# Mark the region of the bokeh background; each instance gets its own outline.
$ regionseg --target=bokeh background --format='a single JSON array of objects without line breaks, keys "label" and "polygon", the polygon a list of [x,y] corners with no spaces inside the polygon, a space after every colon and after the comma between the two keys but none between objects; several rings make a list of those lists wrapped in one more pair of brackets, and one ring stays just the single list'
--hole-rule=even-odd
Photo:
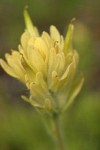
[{"label": "bokeh background", "polygon": [[[17,49],[18,45],[20,41],[20,36],[23,32],[25,28],[23,16],[23,11],[26,5],[29,7],[29,12],[34,23],[38,27],[40,32],[43,30],[49,31],[49,26],[52,24],[56,25],[60,32],[61,32],[64,36],[67,30],[68,24],[73,17],[77,18],[76,19],[75,23],[75,29],[73,43],[75,50],[76,48],[80,55],[80,61],[79,68],[83,71],[85,78],[85,82],[81,92],[77,97],[72,105],[64,115],[63,119],[63,123],[66,143],[68,150],[100,150],[100,0],[61,0],[0,0],[0,57],[4,57],[4,52],[10,52],[10,49]],[[28,90],[20,83],[16,80],[7,75],[0,67],[0,150],[55,150],[55,146],[52,140],[49,136],[43,125],[41,118],[34,110],[30,105],[23,101],[20,97],[23,94],[28,94]]]}]

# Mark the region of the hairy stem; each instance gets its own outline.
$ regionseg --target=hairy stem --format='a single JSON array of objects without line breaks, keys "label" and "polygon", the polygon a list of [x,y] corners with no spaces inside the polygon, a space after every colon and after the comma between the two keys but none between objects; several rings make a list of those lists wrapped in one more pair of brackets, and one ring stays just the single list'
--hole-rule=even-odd
[{"label": "hairy stem", "polygon": [[53,116],[53,117],[54,131],[55,132],[53,132],[56,138],[56,140],[58,147],[59,150],[67,150],[65,149],[64,138],[62,134],[62,130],[61,127],[60,118],[59,114],[57,114]]}]

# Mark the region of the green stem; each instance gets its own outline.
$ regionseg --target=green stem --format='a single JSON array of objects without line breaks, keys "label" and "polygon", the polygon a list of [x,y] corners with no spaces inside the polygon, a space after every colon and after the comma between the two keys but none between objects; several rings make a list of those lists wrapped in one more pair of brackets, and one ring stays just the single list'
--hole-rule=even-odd
[{"label": "green stem", "polygon": [[60,118],[59,114],[57,114],[53,116],[54,132],[54,136],[55,135],[57,143],[59,150],[65,150],[64,137],[63,138],[61,127]]}]

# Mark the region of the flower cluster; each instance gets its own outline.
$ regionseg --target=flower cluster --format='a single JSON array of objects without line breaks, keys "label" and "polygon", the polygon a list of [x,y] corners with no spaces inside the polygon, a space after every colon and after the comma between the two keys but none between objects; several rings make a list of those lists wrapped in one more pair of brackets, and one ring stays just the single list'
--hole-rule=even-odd
[{"label": "flower cluster", "polygon": [[31,103],[36,109],[52,112],[59,112],[67,109],[67,108],[73,101],[79,92],[83,84],[84,79],[82,75],[82,74],[77,71],[77,67],[79,59],[79,56],[77,52],[73,49],[72,44],[72,39],[73,31],[74,27],[72,23],[69,25],[67,34],[65,38],[61,35],[60,34],[56,27],[52,25],[50,27],[50,34],[46,33],[48,32],[43,31],[41,35],[39,34],[38,30],[32,23],[27,11],[25,9],[24,13],[26,28],[25,32],[22,34],[21,39],[21,43],[18,47],[19,51],[12,50],[10,55],[9,53],[5,54],[6,63],[3,59],[0,59],[0,63],[3,69],[11,76],[16,78],[22,82],[26,85],[30,92],[29,97],[22,96],[22,98]]}]

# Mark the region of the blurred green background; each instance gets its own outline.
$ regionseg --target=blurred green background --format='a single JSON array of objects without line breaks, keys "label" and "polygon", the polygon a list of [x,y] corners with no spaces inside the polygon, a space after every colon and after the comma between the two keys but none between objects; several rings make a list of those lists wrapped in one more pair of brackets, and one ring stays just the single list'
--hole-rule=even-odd
[{"label": "blurred green background", "polygon": [[[38,27],[40,32],[43,30],[49,31],[49,26],[52,24],[56,25],[62,34],[65,35],[68,25],[68,24],[73,17],[76,17],[75,28],[73,43],[75,50],[76,48],[80,55],[80,61],[79,68],[83,71],[85,78],[85,82],[81,92],[77,97],[73,104],[64,115],[63,119],[63,123],[65,135],[66,143],[68,150],[100,150],[100,0],[83,0],[85,1],[77,0],[14,0],[0,0],[0,57],[4,57],[4,52],[10,52],[10,48],[16,49],[20,41],[20,36],[23,32],[25,28],[23,16],[23,10],[27,4],[29,8],[29,12],[34,23]],[[34,110],[30,105],[20,99],[21,94],[28,94],[27,89],[20,83],[14,79],[10,77],[0,68],[0,150],[55,150],[55,146],[52,140],[49,136],[43,125],[41,118]]]}]

